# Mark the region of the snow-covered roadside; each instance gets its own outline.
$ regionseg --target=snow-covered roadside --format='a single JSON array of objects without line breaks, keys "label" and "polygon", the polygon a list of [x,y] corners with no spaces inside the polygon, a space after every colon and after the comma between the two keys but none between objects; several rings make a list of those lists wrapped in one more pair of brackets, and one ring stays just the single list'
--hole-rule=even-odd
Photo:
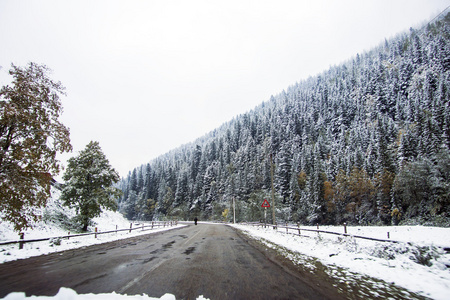
[{"label": "snow-covered roadside", "polygon": [[[59,292],[54,296],[36,296],[26,297],[25,293],[22,292],[18,293],[11,293],[6,296],[3,300],[15,300],[34,299],[38,299],[45,300],[43,299],[62,300],[176,300],[176,297],[172,294],[167,293],[159,298],[150,297],[145,294],[141,295],[123,295],[114,293],[90,294],[78,294],[73,290],[69,288],[60,288]],[[196,298],[198,300],[209,300],[208,298],[204,298],[202,295]]]},{"label": "snow-covered roadside", "polygon": [[[168,230],[185,226],[180,224],[179,225],[165,228],[157,227],[151,231],[147,228],[143,231],[140,229],[134,230],[130,233],[126,231],[115,233],[101,234],[96,237],[93,235],[78,237],[72,237],[69,239],[56,239],[48,241],[25,243],[23,249],[19,250],[18,244],[0,245],[0,263],[42,255],[96,244],[104,243],[145,234]],[[63,228],[61,220],[67,220],[75,216],[75,210],[62,205],[60,199],[60,191],[52,187],[52,196],[44,209],[39,209],[38,214],[43,216],[43,220],[32,224],[32,227],[24,231],[24,236],[25,240],[45,238],[49,238],[68,235],[68,231]],[[99,232],[103,232],[117,229],[125,229],[130,228],[130,221],[125,218],[119,212],[115,212],[108,210],[104,210],[99,217],[92,219]],[[15,241],[19,240],[19,235],[14,229],[12,224],[3,220],[0,223],[0,242],[5,241]],[[89,231],[94,232],[94,227],[88,227]]]},{"label": "snow-covered roadside", "polygon": [[[30,243],[25,243],[24,248],[20,251],[17,244],[5,245],[0,246],[0,263],[42,255],[97,244],[104,243],[136,236],[163,231],[186,226],[179,223],[177,226],[167,227],[164,228],[158,227],[152,230],[147,229],[143,231],[140,229],[134,230],[130,233],[126,231],[98,235],[97,238],[93,235],[51,241],[46,241]],[[41,296],[36,296],[26,297],[25,293],[21,292],[16,292],[8,294],[4,299],[13,300],[31,299],[76,300],[86,299],[99,300],[120,300],[131,299],[151,300],[155,299],[168,300],[176,300],[175,296],[171,294],[166,294],[159,298],[155,298],[144,295],[127,296],[114,293],[102,294],[77,294],[74,290],[62,287],[56,296],[51,297]],[[119,212],[105,211],[97,218],[93,219],[99,232],[115,230],[116,226],[120,229],[130,228],[130,221],[126,220]],[[34,224],[33,229],[28,229],[25,233],[25,239],[34,239],[61,236],[67,235],[69,233],[57,225],[52,223],[39,222]],[[0,222],[0,241],[18,240],[18,235],[13,229],[13,225],[7,222]],[[205,299],[200,296],[198,299]]]},{"label": "snow-covered roadside", "polygon": [[[447,255],[438,246],[450,246],[450,228],[438,228],[418,226],[376,227],[349,227],[347,233],[351,234],[386,239],[388,230],[392,239],[409,242],[413,244],[402,243],[396,244],[371,241],[327,234],[302,231],[302,237],[286,233],[285,229],[274,230],[270,228],[255,227],[243,225],[232,225],[253,237],[261,241],[269,247],[276,248],[278,244],[292,252],[280,251],[295,263],[305,264],[304,256],[316,258],[324,265],[339,267],[352,273],[356,273],[380,279],[388,283],[393,283],[415,293],[435,299],[450,299],[450,271],[446,266],[449,260]],[[343,227],[320,227],[321,230],[343,233]],[[315,227],[302,227],[308,229],[315,229]],[[418,262],[427,264],[430,266],[423,265]],[[337,274],[330,274],[331,277]],[[291,255],[296,253],[301,255]]]},{"label": "snow-covered roadside", "polygon": [[54,296],[36,296],[26,297],[25,293],[22,292],[18,293],[11,293],[6,296],[3,300],[15,300],[32,299],[36,299],[69,300],[176,300],[175,296],[171,294],[166,294],[159,298],[150,297],[144,294],[142,295],[135,295],[131,296],[127,295],[122,295],[114,293],[94,294],[77,294],[74,290],[67,288],[60,288],[59,292]]},{"label": "snow-covered roadside", "polygon": [[[0,245],[0,263],[20,259],[73,249],[137,236],[147,234],[170,230],[187,226],[182,224],[166,227],[155,227],[155,229],[146,228],[142,231],[141,224],[133,223],[133,228],[140,228],[129,232],[128,230],[115,233],[98,234],[96,239],[94,235],[48,240],[40,242],[25,243],[23,249],[19,249],[18,244]],[[24,231],[25,236],[25,240],[45,238],[49,238],[68,235],[68,231],[63,228],[61,220],[68,220],[75,215],[75,211],[64,206],[59,199],[60,193],[57,189],[52,188],[52,197],[44,208],[36,212],[44,218],[40,221],[32,223],[32,227]],[[104,299],[113,300],[137,299],[148,300],[156,299],[167,300],[176,300],[175,296],[168,293],[159,298],[150,297],[144,294],[132,296],[118,294],[114,293],[96,294],[77,294],[77,292],[69,288],[61,287],[59,291],[56,295],[51,297],[45,296],[34,296],[26,297],[25,293],[21,292],[12,292],[2,299],[15,300],[30,299],[77,300],[85,299],[100,300]],[[105,210],[99,217],[92,219],[99,233],[119,229],[130,229],[130,221],[125,219],[121,213]],[[13,224],[3,220],[0,223],[0,242],[5,241],[15,241],[19,239],[18,233],[14,229]],[[207,299],[200,295],[197,299],[202,300]],[[93,232],[95,227],[89,227],[89,231]]]},{"label": "snow-covered roadside", "polygon": [[[145,230],[137,229],[131,232],[127,231],[123,231],[116,233],[99,234],[96,238],[92,235],[77,237],[72,237],[69,239],[58,239],[47,241],[28,243],[24,244],[23,249],[19,250],[18,244],[0,245],[0,263],[20,259],[73,249],[98,244],[104,243],[146,234],[169,230],[186,226],[186,225],[179,224],[171,227],[156,227],[150,230],[146,227]],[[123,218],[119,213],[107,211],[100,217],[93,220],[97,222],[98,233],[111,230],[115,230],[117,225],[119,229],[125,229],[130,227],[130,222]],[[25,231],[25,239],[32,239],[64,236],[68,233],[60,228],[46,224],[40,224],[32,230]],[[10,224],[2,223],[0,232],[3,234],[0,240],[18,240],[16,233],[10,228],[5,231],[5,227],[12,227]],[[3,238],[6,236],[10,238]]]}]

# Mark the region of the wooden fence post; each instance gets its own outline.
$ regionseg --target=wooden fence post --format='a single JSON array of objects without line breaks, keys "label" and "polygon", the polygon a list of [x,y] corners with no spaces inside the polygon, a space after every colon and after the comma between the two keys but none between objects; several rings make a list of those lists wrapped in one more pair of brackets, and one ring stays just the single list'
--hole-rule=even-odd
[{"label": "wooden fence post", "polygon": [[347,234],[347,224],[346,223],[342,224],[344,225],[344,233]]},{"label": "wooden fence post", "polygon": [[390,239],[390,234],[391,233],[387,232],[387,238]]},{"label": "wooden fence post", "polygon": [[132,229],[132,223],[130,223],[130,228],[129,233],[131,233]]},{"label": "wooden fence post", "polygon": [[300,223],[296,224],[298,225],[298,230],[299,236],[301,234],[300,227]]},{"label": "wooden fence post", "polygon": [[154,225],[154,221],[152,221],[152,225],[151,229],[153,229]]},{"label": "wooden fence post", "polygon": [[288,223],[286,221],[286,233],[288,233]]},{"label": "wooden fence post", "polygon": [[[24,232],[22,232],[18,235],[20,236],[20,240],[25,240],[24,239]],[[19,249],[23,249],[23,247],[24,243],[22,242],[23,241],[19,242]]]},{"label": "wooden fence post", "polygon": [[68,237],[67,237],[69,241],[70,237],[70,230],[68,233]]},{"label": "wooden fence post", "polygon": [[99,228],[95,227],[95,238],[97,238],[97,233],[98,229]]}]

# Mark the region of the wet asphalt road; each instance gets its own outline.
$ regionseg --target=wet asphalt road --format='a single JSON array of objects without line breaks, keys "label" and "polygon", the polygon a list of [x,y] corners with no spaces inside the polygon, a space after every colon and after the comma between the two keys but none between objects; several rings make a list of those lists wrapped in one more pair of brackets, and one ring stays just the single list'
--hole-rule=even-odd
[{"label": "wet asphalt road", "polygon": [[253,241],[237,233],[235,229],[222,225],[199,224],[176,229],[161,233],[151,234],[119,241],[71,250],[33,258],[0,264],[0,298],[14,291],[26,292],[27,296],[34,295],[55,295],[61,287],[70,287],[80,294],[91,293],[108,293],[113,292],[130,295],[145,294],[155,297],[160,297],[166,293],[174,294],[177,299],[194,299],[200,295],[212,299],[338,299],[342,297],[331,287],[327,287],[315,282],[314,275],[296,273],[294,269],[286,266],[286,262],[279,262],[272,251],[259,246]]}]

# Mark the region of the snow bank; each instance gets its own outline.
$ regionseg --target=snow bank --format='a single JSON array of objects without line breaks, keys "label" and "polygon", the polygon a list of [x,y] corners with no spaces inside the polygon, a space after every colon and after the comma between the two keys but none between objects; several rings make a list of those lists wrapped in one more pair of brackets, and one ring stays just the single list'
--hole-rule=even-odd
[{"label": "snow bank", "polygon": [[[273,248],[280,244],[294,253],[298,253],[319,259],[322,264],[342,267],[352,272],[380,279],[388,283],[393,283],[413,292],[436,299],[449,299],[450,291],[450,272],[447,266],[450,262],[448,255],[442,249],[435,246],[450,246],[450,228],[441,228],[417,226],[377,227],[348,227],[346,231],[350,234],[385,239],[389,230],[390,239],[413,243],[386,243],[321,233],[302,231],[302,237],[291,234],[285,234],[286,230],[281,228],[277,231],[273,229],[240,225],[234,226]],[[320,227],[320,230],[324,230],[343,233],[343,227]],[[285,253],[288,258],[299,264],[304,264],[305,260],[299,261],[298,257]],[[315,229],[315,227],[301,227],[309,229]]]},{"label": "snow bank", "polygon": [[[16,292],[8,294],[4,299],[7,300],[37,299],[69,300],[176,300],[176,297],[173,295],[168,293],[159,298],[150,297],[145,294],[132,296],[116,294],[117,293],[89,294],[77,294],[73,289],[67,288],[62,287],[56,295],[52,297],[46,296],[36,296],[26,297],[25,293],[21,292],[20,293]],[[202,296],[198,296],[197,300],[209,300]]]},{"label": "snow bank", "polygon": [[[70,237],[70,239],[53,239],[41,242],[25,243],[23,249],[19,250],[18,244],[0,245],[0,263],[25,258],[87,246],[97,244],[104,243],[145,234],[168,230],[179,227],[182,227],[186,225],[178,225],[164,228],[156,227],[150,231],[147,227],[145,230],[137,229],[131,232],[127,231],[97,235],[97,238],[93,235],[77,237]],[[68,231],[62,228],[60,220],[54,221],[54,218],[47,218],[47,221],[42,221],[32,224],[33,227],[24,231],[25,236],[25,240],[45,238],[50,238],[68,235]],[[103,232],[117,229],[123,229],[130,228],[130,221],[124,218],[121,213],[106,210],[98,217],[93,219],[99,232]],[[43,216],[47,213],[56,216],[65,216],[68,218],[75,216],[75,211],[62,205],[59,199],[60,194],[58,190],[52,188],[52,198],[48,203],[47,207],[38,212]],[[18,234],[14,229],[12,224],[3,220],[0,223],[0,241],[14,241],[19,240]],[[87,229],[93,233],[94,229],[92,226]]]},{"label": "snow bank", "polygon": [[[163,231],[186,226],[186,225],[171,226],[173,227],[158,228],[150,230],[148,229],[142,230],[140,229],[134,230],[130,233],[126,231],[115,233],[110,233],[98,235],[96,239],[94,235],[78,237],[72,237],[69,239],[51,239],[47,241],[28,243],[24,244],[23,249],[19,250],[19,246],[16,244],[4,245],[0,246],[0,263],[42,255],[77,248],[98,244],[105,243],[141,235]],[[47,228],[44,230],[40,230],[39,233],[33,232],[28,235],[27,239],[31,239],[30,235],[36,238],[44,238],[58,236],[61,233],[53,232]],[[105,231],[107,230],[99,230],[99,232]],[[64,235],[68,235],[65,231]]]},{"label": "snow bank", "polygon": [[[431,245],[443,247],[450,247],[450,228],[419,226],[347,226],[347,234],[362,236],[380,239],[387,239],[409,243],[407,242],[423,245]],[[344,226],[320,226],[320,230],[335,232],[340,233],[344,233]],[[300,228],[313,229],[318,229],[314,226],[306,226]],[[313,235],[316,233],[309,233],[305,232],[301,234],[309,235]],[[389,238],[387,237],[389,232]]]},{"label": "snow bank", "polygon": [[66,300],[126,300],[130,299],[137,300],[176,300],[175,296],[171,294],[166,294],[159,298],[150,297],[144,294],[132,296],[116,294],[116,293],[90,294],[78,294],[72,289],[62,287],[59,291],[55,296],[36,296],[26,297],[25,293],[21,292],[16,292],[8,294],[3,300],[11,300],[34,299],[43,299]]}]

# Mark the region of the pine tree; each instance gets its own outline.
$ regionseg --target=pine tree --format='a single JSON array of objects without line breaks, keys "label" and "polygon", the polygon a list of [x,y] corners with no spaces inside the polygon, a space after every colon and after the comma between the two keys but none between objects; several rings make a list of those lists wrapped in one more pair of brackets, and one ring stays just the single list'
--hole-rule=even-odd
[{"label": "pine tree", "polygon": [[68,165],[63,177],[65,184],[61,194],[61,200],[63,200],[65,205],[76,208],[77,214],[77,219],[81,226],[83,231],[87,231],[91,219],[100,215],[102,208],[117,210],[117,199],[122,195],[121,191],[112,185],[116,183],[120,180],[119,174],[111,167],[108,160],[102,151],[98,142],[90,142],[84,150],[80,151],[79,155],[68,160]]},{"label": "pine tree", "polygon": [[417,140],[414,135],[414,128],[410,129],[409,128],[402,132],[401,133],[400,144],[398,149],[397,158],[398,164],[400,168],[402,166],[404,162],[413,161],[415,160],[418,154],[417,151],[417,144],[418,144]]},{"label": "pine tree", "polygon": [[392,188],[395,176],[394,174],[385,169],[383,171],[375,175],[376,189],[376,197],[377,205],[376,210],[378,213],[378,217],[380,221],[387,225],[391,223],[391,215],[392,209],[391,205],[392,203],[391,198],[392,192]]},{"label": "pine tree", "polygon": [[137,193],[138,192],[137,177],[137,173],[136,168],[135,168],[132,173],[129,184],[129,189]]},{"label": "pine tree", "polygon": [[191,178],[195,179],[196,178],[199,171],[200,166],[200,162],[202,154],[201,146],[197,145],[196,145],[195,149],[192,155],[191,164]]},{"label": "pine tree", "polygon": [[136,212],[136,207],[138,203],[138,197],[136,193],[136,191],[132,190],[128,192],[128,196],[125,201],[121,208],[121,212],[128,220],[132,220],[136,219],[137,211]]},{"label": "pine tree", "polygon": [[182,203],[187,201],[189,196],[188,195],[188,189],[187,184],[188,180],[186,171],[182,170],[179,174],[177,181],[177,188],[175,194],[174,205],[177,206],[181,205]]},{"label": "pine tree", "polygon": [[279,152],[276,158],[276,172],[275,176],[276,180],[276,189],[281,195],[283,199],[283,204],[289,199],[290,192],[289,188],[290,184],[291,168],[291,157],[290,148],[287,143],[283,143]]}]

